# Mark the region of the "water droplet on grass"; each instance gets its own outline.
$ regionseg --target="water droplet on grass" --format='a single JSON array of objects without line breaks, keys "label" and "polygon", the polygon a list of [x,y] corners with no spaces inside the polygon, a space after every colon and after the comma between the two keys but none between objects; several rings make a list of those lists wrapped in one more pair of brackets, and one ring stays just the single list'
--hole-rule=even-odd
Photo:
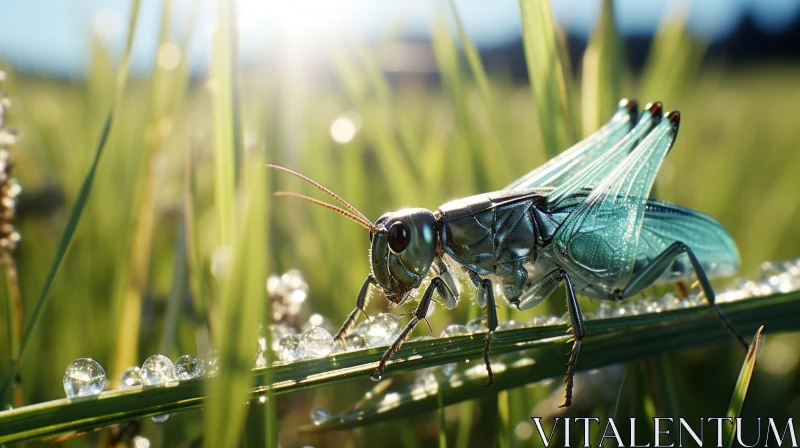
[{"label": "water droplet on grass", "polygon": [[[283,336],[291,334],[296,334],[296,330],[292,327],[288,325],[281,323],[277,323],[269,326],[271,334],[271,339],[272,349],[277,352],[279,348],[280,341]],[[262,335],[260,333],[259,340],[259,344],[263,335]],[[265,343],[266,345],[266,339],[264,335]]]},{"label": "water droplet on grass", "polygon": [[312,422],[316,425],[320,425],[324,423],[329,419],[331,415],[329,411],[323,407],[316,404],[310,411],[310,417]]},{"label": "water droplet on grass", "polygon": [[487,322],[486,317],[478,317],[467,322],[466,326],[470,333],[483,333],[488,331]]},{"label": "water droplet on grass", "polygon": [[390,313],[381,313],[366,324],[362,331],[367,347],[374,347],[393,343],[397,338],[402,330],[402,325],[398,317]]},{"label": "water droplet on grass", "polygon": [[175,363],[175,371],[176,379],[181,380],[188,380],[201,377],[204,373],[204,361],[193,355],[183,355],[177,359]]},{"label": "water droplet on grass", "polygon": [[291,334],[293,335],[286,335],[282,337],[279,343],[279,349],[278,354],[281,361],[288,362],[297,360],[303,357],[304,353],[303,346],[301,342],[300,336]]},{"label": "water droplet on grass", "polygon": [[135,436],[132,440],[132,447],[135,448],[150,448],[151,445],[149,439],[146,438],[141,436]]},{"label": "water droplet on grass", "polygon": [[345,341],[348,352],[349,351],[362,349],[366,347],[366,340],[361,334],[357,333],[352,333],[345,337]]},{"label": "water droplet on grass", "polygon": [[144,362],[141,369],[143,382],[145,386],[162,384],[171,381],[175,378],[175,368],[171,360],[167,357],[163,355],[158,354],[150,357]]},{"label": "water droplet on grass", "polygon": [[524,323],[520,321],[515,320],[505,320],[499,323],[497,330],[500,331],[524,328]]},{"label": "water droplet on grass", "polygon": [[133,366],[135,367],[130,367],[125,370],[120,377],[120,382],[122,390],[123,389],[130,387],[138,386],[142,385],[142,378],[141,369],[137,366]]},{"label": "water droplet on grass", "polygon": [[63,385],[67,397],[72,398],[96,395],[103,391],[106,379],[106,375],[102,366],[96,361],[90,358],[79,358],[68,365],[63,378]]},{"label": "water droplet on grass", "polygon": [[373,381],[377,382],[381,380],[382,379],[382,375],[377,372],[372,372],[370,375],[370,379]]},{"label": "water droplet on grass", "polygon": [[333,349],[334,343],[333,337],[328,331],[321,327],[312,327],[305,331],[304,331],[300,337],[300,344],[303,348],[305,358],[321,358],[329,355]]},{"label": "water droplet on grass", "polygon": [[151,417],[151,419],[154,423],[161,424],[165,423],[170,419],[171,415],[172,414],[162,414],[164,415],[159,415]]},{"label": "water droplet on grass", "polygon": [[440,337],[444,338],[446,337],[450,337],[468,335],[471,333],[467,326],[459,324],[454,324],[447,326],[443,332],[442,332]]}]

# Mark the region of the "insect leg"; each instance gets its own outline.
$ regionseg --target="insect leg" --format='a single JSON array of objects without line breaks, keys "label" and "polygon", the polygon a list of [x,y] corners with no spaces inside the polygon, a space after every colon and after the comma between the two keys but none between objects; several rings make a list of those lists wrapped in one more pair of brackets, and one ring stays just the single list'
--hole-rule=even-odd
[{"label": "insect leg", "polygon": [[458,303],[459,295],[459,290],[456,282],[445,261],[443,260],[442,255],[438,255],[434,260],[435,271],[439,278],[442,280],[447,291],[447,295],[442,295],[442,304],[448,309],[454,309]]},{"label": "insect leg", "polygon": [[570,351],[565,380],[566,386],[565,391],[566,395],[565,402],[561,407],[567,407],[571,405],[575,370],[578,356],[585,333],[584,319],[574,291],[574,287],[568,273],[562,268],[557,268],[550,271],[539,278],[524,291],[520,299],[513,304],[520,310],[527,310],[537,305],[552,294],[561,282],[565,282],[566,292],[566,303],[570,318],[570,330],[573,335],[573,345]]},{"label": "insect leg", "polygon": [[409,337],[411,333],[418,323],[425,318],[432,300],[433,292],[438,291],[443,297],[447,292],[446,287],[443,281],[439,277],[435,277],[431,282],[417,306],[411,319],[398,337],[382,356],[376,369],[370,376],[374,380],[380,380],[386,368],[386,364],[399,350],[402,345]]},{"label": "insect leg", "polygon": [[691,249],[682,242],[676,241],[664,250],[639,272],[634,274],[634,276],[625,288],[622,296],[627,297],[626,292],[643,289],[653,283],[674,261],[681,254],[686,253],[694,270],[701,287],[710,307],[714,310],[724,326],[733,334],[743,347],[747,350],[748,346],[744,339],[725,315],[715,303],[715,294],[707,277],[700,263]]},{"label": "insect leg", "polygon": [[362,312],[366,313],[364,309],[367,304],[367,298],[370,284],[377,286],[377,282],[373,274],[371,272],[365,280],[358,295],[355,309],[351,312],[334,337],[334,340],[339,340],[344,348],[346,346],[344,339],[348,331],[354,326],[357,319]]},{"label": "insect leg", "polygon": [[560,269],[558,274],[565,283],[566,289],[566,302],[570,318],[570,325],[573,336],[573,345],[570,351],[570,357],[567,366],[566,378],[565,379],[566,386],[565,390],[566,394],[564,403],[560,407],[569,407],[572,402],[572,396],[574,381],[575,370],[578,356],[585,333],[584,321],[581,309],[577,301],[573,284],[566,270]]},{"label": "insect leg", "polygon": [[496,305],[493,293],[493,287],[491,281],[487,279],[481,279],[478,293],[480,297],[478,301],[486,303],[486,313],[488,332],[485,338],[485,342],[483,352],[483,357],[488,376],[485,386],[487,387],[492,385],[494,381],[494,376],[492,372],[489,357],[489,353],[494,332],[498,325],[498,321]]}]

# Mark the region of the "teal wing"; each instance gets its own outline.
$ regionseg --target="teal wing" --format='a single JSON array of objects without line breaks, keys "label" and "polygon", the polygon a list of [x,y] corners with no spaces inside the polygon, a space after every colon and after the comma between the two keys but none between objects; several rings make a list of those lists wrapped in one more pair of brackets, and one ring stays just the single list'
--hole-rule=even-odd
[{"label": "teal wing", "polygon": [[679,119],[678,112],[671,112],[649,133],[621,163],[615,166],[567,216],[553,236],[552,253],[558,264],[581,278],[584,282],[601,284],[612,289],[623,288],[630,278],[635,264],[638,243],[648,197],[657,173],[677,134]]},{"label": "teal wing", "polygon": [[[697,211],[666,202],[649,200],[646,207],[637,250],[634,271],[645,266],[670,245],[676,241],[681,241],[693,250],[706,274],[710,277],[732,276],[738,270],[739,264],[738,250],[731,236],[725,228],[714,219]],[[693,271],[688,258],[685,254],[678,257],[673,264],[658,281],[660,282],[672,282],[692,276]]]},{"label": "teal wing", "polygon": [[592,162],[568,180],[546,195],[547,202],[557,207],[563,207],[571,200],[576,199],[575,193],[581,190],[590,190],[594,188],[613,171],[654,128],[662,118],[662,106],[659,101],[648,105],[634,128],[620,141],[614,146],[599,156]]},{"label": "teal wing", "polygon": [[505,187],[504,190],[559,186],[613,147],[629,133],[636,118],[637,110],[636,102],[632,100],[622,100],[617,111],[607,123],[593,134],[534,170]]}]

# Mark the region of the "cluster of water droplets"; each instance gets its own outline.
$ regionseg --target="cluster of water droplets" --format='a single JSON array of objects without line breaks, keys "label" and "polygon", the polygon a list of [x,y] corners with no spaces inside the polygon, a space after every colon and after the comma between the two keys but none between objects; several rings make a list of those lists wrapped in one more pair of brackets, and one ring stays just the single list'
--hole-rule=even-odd
[{"label": "cluster of water droplets", "polygon": [[[204,376],[213,376],[217,370],[217,358],[216,352],[212,350],[204,360],[193,355],[182,355],[174,363],[169,357],[159,354],[151,356],[145,360],[141,367],[133,366],[126,369],[119,377],[120,389],[125,389],[138,386],[148,387],[163,385],[200,378]],[[106,379],[106,374],[101,364],[92,358],[79,358],[69,364],[63,378],[63,386],[68,399],[95,396],[99,394],[105,389]],[[155,423],[165,423],[170,417],[170,413],[151,417]]]}]

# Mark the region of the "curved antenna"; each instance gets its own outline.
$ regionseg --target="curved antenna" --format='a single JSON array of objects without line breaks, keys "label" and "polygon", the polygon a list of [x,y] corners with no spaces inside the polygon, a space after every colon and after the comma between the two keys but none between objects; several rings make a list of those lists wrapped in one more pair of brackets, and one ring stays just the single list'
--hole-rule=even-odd
[{"label": "curved antenna", "polygon": [[338,195],[330,190],[324,187],[315,181],[295,171],[279,166],[270,164],[266,164],[266,167],[289,173],[309,183],[330,196],[338,202],[343,205],[354,215],[359,218],[360,221],[370,223],[370,228],[374,228],[370,220],[353,206]]},{"label": "curved antenna", "polygon": [[274,196],[281,197],[290,197],[300,199],[318,205],[327,209],[332,210],[354,221],[364,227],[372,233],[375,234],[378,230],[371,222],[361,220],[358,216],[343,209],[304,195],[296,193],[279,191],[274,193]]}]

